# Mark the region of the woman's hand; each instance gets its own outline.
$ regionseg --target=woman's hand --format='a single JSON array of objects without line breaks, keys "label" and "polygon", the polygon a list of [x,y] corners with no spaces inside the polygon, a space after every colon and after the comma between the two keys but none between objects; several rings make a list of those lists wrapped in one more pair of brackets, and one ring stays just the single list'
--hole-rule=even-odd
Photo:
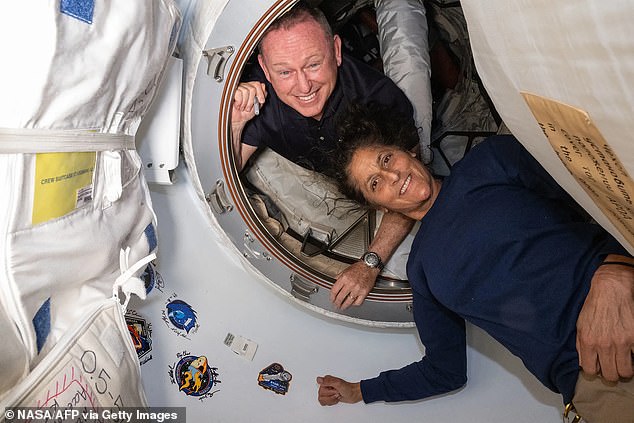
[{"label": "woman's hand", "polygon": [[318,397],[318,401],[322,406],[339,404],[339,402],[348,403],[355,403],[360,401],[363,399],[360,387],[360,383],[351,383],[337,377],[327,375],[322,377],[317,377],[317,383],[319,384]]},{"label": "woman's hand", "polygon": [[[634,374],[633,356],[634,352],[634,268],[616,264],[607,264],[599,267],[592,278],[591,286],[577,321],[577,349],[579,356],[579,361],[583,371],[589,374],[599,374],[608,381],[616,381],[620,378],[631,378]],[[630,258],[613,255],[609,255],[605,261],[624,261],[634,263]]]}]

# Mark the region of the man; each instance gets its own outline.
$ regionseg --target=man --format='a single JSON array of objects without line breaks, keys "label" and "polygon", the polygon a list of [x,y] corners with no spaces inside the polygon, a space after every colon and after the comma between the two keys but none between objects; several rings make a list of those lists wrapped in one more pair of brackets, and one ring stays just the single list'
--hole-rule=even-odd
[{"label": "man", "polygon": [[[249,158],[261,146],[267,146],[288,159],[306,168],[322,173],[326,172],[326,157],[335,149],[338,138],[335,131],[335,120],[340,111],[352,100],[364,103],[377,102],[398,111],[413,125],[413,109],[406,96],[391,80],[368,66],[342,55],[341,39],[334,35],[324,15],[317,9],[311,8],[300,2],[289,12],[273,23],[263,36],[259,48],[258,62],[261,68],[254,81],[241,83],[235,92],[232,113],[232,134],[234,155],[238,168],[242,169]],[[414,222],[397,213],[386,213],[370,246],[367,258],[348,267],[338,278],[331,291],[331,299],[336,306],[344,309],[352,305],[361,305],[373,286],[382,266],[410,231]]]}]

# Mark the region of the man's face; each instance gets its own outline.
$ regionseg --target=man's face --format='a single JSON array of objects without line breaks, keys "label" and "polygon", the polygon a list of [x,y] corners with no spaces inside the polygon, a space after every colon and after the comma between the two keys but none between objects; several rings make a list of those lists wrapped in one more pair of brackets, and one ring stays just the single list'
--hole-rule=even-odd
[{"label": "man's face", "polygon": [[267,78],[280,99],[289,106],[305,117],[311,117],[318,120],[322,117],[326,101],[334,90],[337,79],[337,69],[341,62],[341,40],[337,35],[332,39],[327,38],[320,25],[311,19],[297,24],[288,29],[280,29],[272,31],[262,40],[261,53],[258,57],[259,62]]}]

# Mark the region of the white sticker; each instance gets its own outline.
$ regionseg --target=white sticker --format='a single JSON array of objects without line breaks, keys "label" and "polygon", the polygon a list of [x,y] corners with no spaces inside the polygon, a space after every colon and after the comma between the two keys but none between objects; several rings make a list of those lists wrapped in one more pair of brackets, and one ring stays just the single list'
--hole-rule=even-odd
[{"label": "white sticker", "polygon": [[245,338],[228,333],[224,340],[224,344],[231,348],[233,352],[249,360],[253,360],[255,354],[258,346],[257,343]]},{"label": "white sticker", "polygon": [[92,201],[92,195],[93,189],[92,185],[88,185],[88,186],[78,189],[77,192],[75,206],[76,209],[84,206]]}]

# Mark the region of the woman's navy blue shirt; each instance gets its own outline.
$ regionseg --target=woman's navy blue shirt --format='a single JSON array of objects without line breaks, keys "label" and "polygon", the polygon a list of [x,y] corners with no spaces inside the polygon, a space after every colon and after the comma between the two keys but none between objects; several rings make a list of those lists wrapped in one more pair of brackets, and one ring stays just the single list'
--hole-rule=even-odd
[{"label": "woman's navy blue shirt", "polygon": [[426,352],[422,360],[398,370],[382,372],[377,378],[361,381],[364,402],[418,399],[455,390],[466,383],[466,357],[465,320],[483,329],[522,360],[527,369],[551,390],[562,394],[565,403],[572,399],[579,369],[576,341],[576,321],[589,289],[592,275],[608,253],[629,255],[618,242],[600,226],[591,222],[579,207],[514,137],[491,137],[473,148],[452,170],[451,175],[444,180],[437,200],[422,221],[409,256],[407,272],[413,293],[415,323]]}]

